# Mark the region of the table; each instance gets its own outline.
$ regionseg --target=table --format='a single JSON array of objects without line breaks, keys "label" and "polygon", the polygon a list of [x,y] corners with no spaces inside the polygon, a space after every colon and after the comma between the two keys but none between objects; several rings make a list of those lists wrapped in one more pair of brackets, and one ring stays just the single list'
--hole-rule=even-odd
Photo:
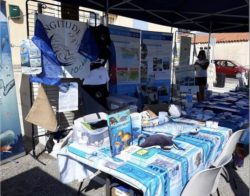
[{"label": "table", "polygon": [[218,94],[209,98],[210,99],[201,103],[194,104],[194,105],[191,111],[186,116],[186,117],[191,118],[195,120],[200,120],[205,122],[205,121],[209,120],[218,122],[220,127],[221,126],[230,128],[234,131],[236,131],[242,128],[245,124],[249,123],[249,100],[248,96],[231,92],[229,93]]},{"label": "table", "polygon": [[197,172],[210,166],[211,164],[221,152],[231,133],[231,129],[220,127],[218,129],[214,129],[205,127],[199,127],[199,133],[195,135],[186,132],[175,138],[174,141],[178,146],[185,150],[180,150],[173,148],[168,151],[156,147],[146,148],[147,152],[138,146],[133,145],[126,149],[119,155],[115,157],[111,157],[108,138],[105,139],[104,143],[101,147],[97,147],[80,145],[74,142],[63,148],[58,155],[59,170],[62,181],[67,183],[75,179],[82,180],[92,174],[95,170],[99,170],[112,176],[143,192],[147,196],[153,195],[166,196],[171,196],[180,195],[183,188],[191,177]]}]

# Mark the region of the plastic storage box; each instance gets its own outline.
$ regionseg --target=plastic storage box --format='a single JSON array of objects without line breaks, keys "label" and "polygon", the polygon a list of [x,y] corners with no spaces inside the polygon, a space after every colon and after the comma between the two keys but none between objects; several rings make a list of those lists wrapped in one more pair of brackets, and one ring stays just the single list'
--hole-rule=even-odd
[{"label": "plastic storage box", "polygon": [[91,124],[102,120],[106,120],[106,115],[107,114],[103,113],[100,115],[92,114],[76,119],[74,122],[73,130],[74,134],[74,140],[75,140],[79,143],[85,144],[88,145],[101,146],[103,143],[105,138],[108,137],[108,128],[107,126],[100,128],[91,130],[84,126],[83,123],[84,122],[90,123]]}]

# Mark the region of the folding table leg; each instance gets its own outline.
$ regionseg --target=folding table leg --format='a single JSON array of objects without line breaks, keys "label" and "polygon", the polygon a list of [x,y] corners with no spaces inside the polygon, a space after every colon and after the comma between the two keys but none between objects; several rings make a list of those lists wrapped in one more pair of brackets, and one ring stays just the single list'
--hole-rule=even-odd
[{"label": "folding table leg", "polygon": [[79,195],[81,193],[81,189],[83,184],[83,182],[82,180],[78,189],[77,195]]},{"label": "folding table leg", "polygon": [[110,196],[111,195],[110,188],[111,182],[110,175],[107,174],[106,177],[106,196]]},{"label": "folding table leg", "polygon": [[32,129],[32,150],[33,156],[36,160],[37,158],[35,150],[35,142],[34,129]]},{"label": "folding table leg", "polygon": [[32,129],[32,139],[31,137],[32,141],[32,154],[33,158],[39,162],[44,165],[47,165],[38,159],[38,158],[42,153],[46,151],[46,149],[45,149],[37,155],[36,153],[35,146],[35,139],[39,137],[48,135],[48,133],[41,135],[35,135],[34,129]]}]

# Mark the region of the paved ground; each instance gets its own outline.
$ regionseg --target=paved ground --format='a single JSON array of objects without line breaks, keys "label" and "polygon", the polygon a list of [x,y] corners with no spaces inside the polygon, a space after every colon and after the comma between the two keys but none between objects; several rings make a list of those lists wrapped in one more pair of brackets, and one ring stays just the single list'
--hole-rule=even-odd
[{"label": "paved ground", "polygon": [[[62,184],[59,180],[59,175],[57,167],[57,163],[56,159],[45,153],[38,158],[47,165],[42,164],[37,161],[29,154],[13,161],[0,166],[1,172],[1,196],[52,196],[56,195],[65,196],[77,195],[78,185],[79,187],[79,182],[73,182],[67,185]],[[233,171],[233,176],[236,180],[238,187],[236,191],[233,184],[226,183],[224,179],[221,177],[219,188],[221,196],[249,196],[250,178],[250,167],[250,154],[245,158],[244,167],[239,168]],[[85,190],[83,191],[81,195],[99,196],[105,195],[105,186],[102,182],[101,184],[95,182],[94,180],[90,181],[86,180],[84,183]],[[234,88],[236,85],[236,81],[233,79],[228,79],[226,85],[224,89],[219,88],[215,88],[214,91],[219,92],[224,92]],[[24,142],[26,149],[27,153],[30,153],[30,140],[24,138]],[[37,144],[37,149],[41,151],[42,146]],[[100,175],[98,179],[103,178],[103,175]],[[216,196],[216,194],[212,195]]]},{"label": "paved ground", "polygon": [[214,87],[213,86],[213,90],[212,88],[213,92],[224,93],[222,92],[227,92],[231,90],[234,90],[238,84],[238,79],[230,78],[226,78],[225,84],[224,88]]},{"label": "paved ground", "polygon": [[[59,181],[59,174],[57,164],[57,160],[48,154],[44,153],[38,158],[42,163],[39,162],[32,157],[31,154],[27,154],[27,155],[15,160],[1,166],[1,196],[58,196],[56,195],[65,196],[70,196],[77,195],[77,191],[80,183],[76,181],[72,183],[67,185],[63,184]],[[100,196],[105,195],[105,188],[104,184],[100,184],[92,180],[93,181],[86,180],[84,183],[85,191],[83,191],[81,195]],[[28,138],[24,138],[24,143],[27,151],[30,151],[30,146],[31,142]],[[40,143],[36,148],[37,152],[41,152],[43,147]],[[104,178],[103,175],[99,177]],[[47,165],[43,165],[43,163]]]}]

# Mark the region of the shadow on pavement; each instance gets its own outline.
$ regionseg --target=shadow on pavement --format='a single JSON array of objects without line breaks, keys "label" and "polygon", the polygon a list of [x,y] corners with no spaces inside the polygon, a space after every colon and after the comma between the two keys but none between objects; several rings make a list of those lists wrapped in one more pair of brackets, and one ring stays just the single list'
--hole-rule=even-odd
[{"label": "shadow on pavement", "polygon": [[[249,188],[247,184],[245,184],[245,183],[238,174],[235,169],[231,168],[229,173],[230,179],[230,185],[235,196],[245,196],[249,195]],[[236,184],[236,188],[234,183],[233,181],[234,178]]]},{"label": "shadow on pavement", "polygon": [[99,182],[101,183],[97,182],[101,180],[97,180],[100,179],[104,180],[102,181],[105,182],[105,175],[106,174],[102,173],[98,175],[91,180],[89,181],[88,185],[83,188],[82,191],[86,192],[90,192],[89,191],[98,189],[106,185],[104,184],[106,183]]},{"label": "shadow on pavement", "polygon": [[[1,195],[4,196],[53,196],[58,195],[62,196],[66,196],[77,195],[77,191],[70,187],[64,184],[63,184],[55,178],[41,170],[40,168],[36,167],[32,169],[13,177],[8,179],[1,182]],[[83,194],[78,194],[81,195],[85,195]]]}]

